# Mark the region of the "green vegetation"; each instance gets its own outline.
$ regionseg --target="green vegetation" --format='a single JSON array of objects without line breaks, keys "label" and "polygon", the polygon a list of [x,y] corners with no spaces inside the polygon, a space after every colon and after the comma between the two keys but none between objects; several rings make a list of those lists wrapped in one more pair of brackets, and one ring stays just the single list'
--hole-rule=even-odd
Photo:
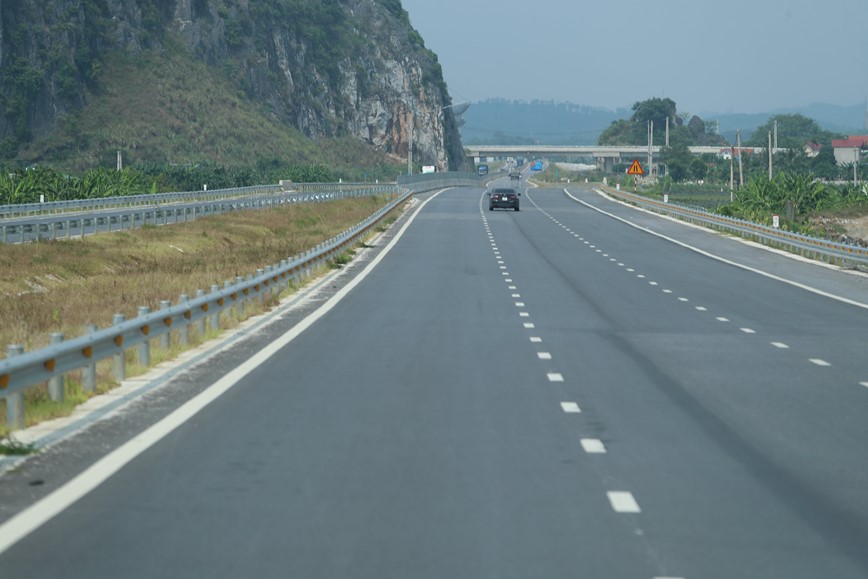
[{"label": "green vegetation", "polygon": [[666,123],[669,118],[669,139],[672,146],[714,145],[725,143],[720,136],[708,130],[707,124],[698,117],[687,114],[678,114],[675,102],[668,98],[654,98],[638,102],[632,106],[633,114],[629,119],[616,120],[602,133],[598,141],[599,145],[634,145],[648,142],[648,123],[653,120],[655,142],[662,142],[664,138]]},{"label": "green vegetation", "polygon": [[868,210],[868,191],[865,186],[843,185],[837,186],[818,181],[813,175],[780,173],[770,181],[767,177],[757,177],[752,179],[742,188],[736,192],[734,203],[719,208],[721,213],[767,224],[771,223],[773,214],[779,215],[786,221],[785,226],[795,231],[811,231],[811,217],[815,214],[848,207],[853,208],[858,207],[863,211]]},{"label": "green vegetation", "polygon": [[35,452],[35,446],[32,444],[20,442],[12,435],[6,437],[6,439],[0,442],[0,455],[17,456],[23,456],[31,454]]},{"label": "green vegetation", "polygon": [[401,166],[363,143],[346,137],[329,138],[314,142],[295,130],[274,122],[263,106],[244,97],[220,69],[209,67],[185,51],[169,43],[164,54],[148,52],[135,59],[119,56],[106,65],[98,103],[61,119],[60,126],[50,137],[19,147],[14,165],[7,167],[6,174],[27,166],[47,166],[64,173],[81,174],[96,168],[115,168],[118,150],[122,153],[125,166],[134,168],[149,181],[148,188],[156,181],[157,191],[199,189],[206,183],[213,187],[274,183],[281,178],[300,182],[350,180],[392,180],[401,170]]}]

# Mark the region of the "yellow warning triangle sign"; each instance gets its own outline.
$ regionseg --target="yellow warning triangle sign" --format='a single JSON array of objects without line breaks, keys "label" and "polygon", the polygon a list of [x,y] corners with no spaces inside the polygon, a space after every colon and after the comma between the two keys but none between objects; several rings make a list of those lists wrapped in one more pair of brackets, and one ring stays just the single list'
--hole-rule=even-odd
[{"label": "yellow warning triangle sign", "polygon": [[634,160],[631,166],[626,173],[629,175],[644,175],[645,173],[641,165],[638,160]]}]

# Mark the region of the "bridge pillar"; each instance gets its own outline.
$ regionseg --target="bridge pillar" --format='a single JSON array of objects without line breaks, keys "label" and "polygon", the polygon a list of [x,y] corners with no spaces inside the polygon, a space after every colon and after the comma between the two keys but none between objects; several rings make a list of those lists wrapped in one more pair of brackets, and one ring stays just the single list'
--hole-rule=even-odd
[{"label": "bridge pillar", "polygon": [[600,156],[596,158],[598,170],[607,173],[612,173],[614,170],[614,165],[616,161],[615,157],[607,156]]}]

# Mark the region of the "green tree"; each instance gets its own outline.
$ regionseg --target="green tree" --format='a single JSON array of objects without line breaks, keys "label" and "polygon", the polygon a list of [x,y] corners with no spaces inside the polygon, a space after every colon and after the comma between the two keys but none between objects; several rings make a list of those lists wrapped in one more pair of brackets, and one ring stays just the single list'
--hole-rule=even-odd
[{"label": "green tree", "polygon": [[774,133],[774,125],[777,121],[778,133],[778,147],[782,148],[802,150],[807,141],[830,146],[832,138],[842,138],[838,134],[823,130],[815,120],[800,114],[782,114],[773,116],[763,125],[757,128],[746,145],[754,147],[768,147],[768,132]]}]

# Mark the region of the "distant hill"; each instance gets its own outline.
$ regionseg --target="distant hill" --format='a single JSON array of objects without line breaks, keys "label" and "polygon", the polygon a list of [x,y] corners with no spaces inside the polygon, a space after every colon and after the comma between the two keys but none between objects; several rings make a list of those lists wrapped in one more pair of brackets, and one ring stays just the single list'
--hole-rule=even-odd
[{"label": "distant hill", "polygon": [[736,138],[736,131],[741,129],[743,140],[748,139],[756,128],[766,123],[772,116],[780,114],[801,114],[816,121],[824,130],[844,134],[865,134],[865,103],[856,104],[852,106],[841,106],[822,103],[813,103],[805,107],[782,109],[778,109],[767,113],[747,114],[730,113],[722,114],[706,113],[703,117],[720,121],[720,132],[729,142],[734,142]]},{"label": "distant hill", "polygon": [[628,109],[613,110],[563,102],[537,100],[529,101],[515,101],[503,99],[490,99],[472,104],[463,115],[466,122],[461,129],[464,144],[567,144],[586,145],[595,144],[601,133],[614,121],[629,117],[632,112]]},{"label": "distant hill", "polygon": [[[493,98],[472,104],[463,116],[466,122],[461,129],[464,144],[540,144],[587,145],[596,144],[601,133],[614,121],[631,118],[632,112],[628,107],[611,109],[545,100],[519,101]],[[825,130],[845,134],[865,134],[865,107],[863,103],[847,107],[820,103],[815,103],[805,107],[775,110],[767,113],[748,114],[730,113],[702,113],[701,117],[707,121],[719,121],[721,135],[728,141],[734,144],[737,130],[741,129],[743,141],[749,139],[753,131],[777,114],[801,114],[814,120]]]}]

